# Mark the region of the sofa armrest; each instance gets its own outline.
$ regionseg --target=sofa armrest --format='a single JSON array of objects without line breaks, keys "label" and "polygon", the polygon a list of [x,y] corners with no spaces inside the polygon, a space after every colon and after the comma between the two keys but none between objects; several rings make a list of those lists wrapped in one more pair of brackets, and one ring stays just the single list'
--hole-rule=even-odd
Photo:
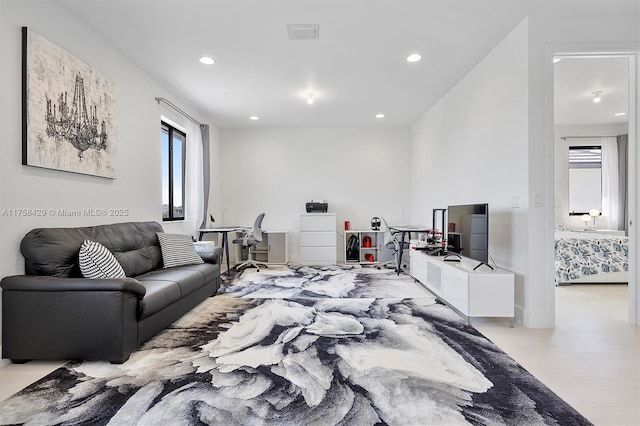
[{"label": "sofa armrest", "polygon": [[0,283],[0,287],[4,290],[31,291],[50,292],[75,291],[117,291],[134,293],[138,298],[142,298],[146,294],[146,289],[140,282],[133,278],[103,279],[73,278],[66,278],[46,276],[26,275],[4,277]]},{"label": "sofa armrest", "polygon": [[210,242],[196,242],[194,245],[195,249],[198,254],[206,263],[217,264],[221,263],[221,259],[223,252],[222,248]]},{"label": "sofa armrest", "polygon": [[137,313],[139,304],[146,291],[142,284],[133,278],[115,279],[100,279],[68,278],[26,275],[5,277],[1,282],[2,292],[2,356],[16,361],[55,359],[105,360],[119,363],[125,361],[138,345],[138,326]]}]

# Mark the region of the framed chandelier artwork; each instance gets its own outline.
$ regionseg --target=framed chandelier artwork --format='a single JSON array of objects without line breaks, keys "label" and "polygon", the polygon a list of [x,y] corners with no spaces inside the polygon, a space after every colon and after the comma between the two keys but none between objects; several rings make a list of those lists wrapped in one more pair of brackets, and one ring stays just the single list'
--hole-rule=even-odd
[{"label": "framed chandelier artwork", "polygon": [[30,29],[22,27],[23,53],[23,82],[22,93],[23,111],[22,164],[32,166],[111,178],[115,178],[116,136],[115,116],[116,90],[113,81],[71,54]]}]

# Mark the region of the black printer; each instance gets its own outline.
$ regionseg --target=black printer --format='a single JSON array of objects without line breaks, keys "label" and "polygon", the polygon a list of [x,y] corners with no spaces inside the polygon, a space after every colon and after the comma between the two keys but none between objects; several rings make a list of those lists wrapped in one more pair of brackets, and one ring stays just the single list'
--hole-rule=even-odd
[{"label": "black printer", "polygon": [[306,212],[309,213],[326,213],[328,210],[328,203],[324,202],[311,201],[306,203]]}]

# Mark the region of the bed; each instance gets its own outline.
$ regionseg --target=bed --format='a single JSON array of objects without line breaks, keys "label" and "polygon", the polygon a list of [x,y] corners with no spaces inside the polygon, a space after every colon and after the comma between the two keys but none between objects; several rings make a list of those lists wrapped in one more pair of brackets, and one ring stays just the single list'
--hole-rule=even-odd
[{"label": "bed", "polygon": [[555,285],[563,285],[576,283],[615,283],[628,282],[628,237],[610,235],[602,233],[587,231],[573,231],[560,226],[556,226],[555,235]]}]

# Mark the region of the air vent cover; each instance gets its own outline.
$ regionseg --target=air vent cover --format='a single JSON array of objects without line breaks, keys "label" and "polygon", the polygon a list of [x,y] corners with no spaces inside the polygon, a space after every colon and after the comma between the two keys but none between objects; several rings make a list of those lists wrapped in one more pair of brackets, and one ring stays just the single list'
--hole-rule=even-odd
[{"label": "air vent cover", "polygon": [[315,40],[319,39],[319,24],[288,24],[287,27],[288,36],[290,40]]}]

